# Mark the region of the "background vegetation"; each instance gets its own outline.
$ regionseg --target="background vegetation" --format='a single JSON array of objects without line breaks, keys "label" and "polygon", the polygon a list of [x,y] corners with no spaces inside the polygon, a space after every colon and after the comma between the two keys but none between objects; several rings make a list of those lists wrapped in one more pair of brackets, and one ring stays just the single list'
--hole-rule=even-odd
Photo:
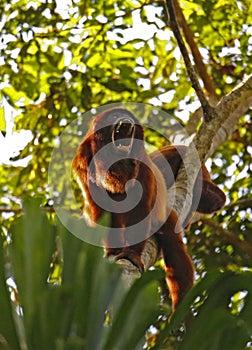
[{"label": "background vegetation", "polygon": [[[186,234],[188,249],[195,263],[197,284],[185,299],[168,326],[167,319],[170,310],[169,301],[163,298],[158,286],[164,275],[158,263],[154,271],[146,272],[129,290],[120,278],[121,268],[103,260],[101,249],[82,243],[61,226],[52,210],[53,203],[48,184],[48,168],[54,146],[65,127],[88,110],[112,102],[138,102],[152,104],[168,112],[192,134],[196,132],[201,122],[197,109],[200,105],[188,77],[162,2],[132,1],[69,1],[63,7],[63,2],[52,0],[43,1],[3,0],[0,7],[0,92],[1,96],[0,115],[2,165],[0,171],[0,207],[2,223],[1,230],[0,265],[0,348],[19,349],[152,349],[252,349],[252,320],[252,255],[251,166],[252,144],[251,109],[239,117],[235,126],[231,131],[227,129],[226,141],[219,145],[207,162],[213,179],[227,194],[227,204],[221,212],[211,217],[201,217]],[[175,2],[178,19],[208,98],[214,104],[238,85],[252,71],[252,1],[217,0],[189,1]],[[186,331],[181,323],[191,307],[196,317],[190,321]],[[159,146],[164,141],[154,134],[151,141]],[[165,120],[162,129],[165,134]]]}]

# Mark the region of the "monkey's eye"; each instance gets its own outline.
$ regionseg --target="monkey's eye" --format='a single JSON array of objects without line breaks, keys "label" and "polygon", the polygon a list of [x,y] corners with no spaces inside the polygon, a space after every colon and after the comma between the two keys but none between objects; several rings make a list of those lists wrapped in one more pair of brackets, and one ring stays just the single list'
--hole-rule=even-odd
[{"label": "monkey's eye", "polygon": [[113,128],[112,135],[112,141],[116,148],[121,151],[125,151],[125,152],[129,153],[131,149],[134,137],[135,128],[135,124],[134,123],[131,119],[127,118],[123,118],[118,120],[117,121]]}]

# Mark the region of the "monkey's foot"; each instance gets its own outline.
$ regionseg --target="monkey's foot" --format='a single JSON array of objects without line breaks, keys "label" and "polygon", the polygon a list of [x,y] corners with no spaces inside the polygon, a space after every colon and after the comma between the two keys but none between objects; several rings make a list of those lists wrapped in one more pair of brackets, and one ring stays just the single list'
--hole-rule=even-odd
[{"label": "monkey's foot", "polygon": [[122,249],[120,248],[106,248],[106,252],[105,257],[108,258],[112,257],[116,258],[116,256],[120,254],[122,251]]}]

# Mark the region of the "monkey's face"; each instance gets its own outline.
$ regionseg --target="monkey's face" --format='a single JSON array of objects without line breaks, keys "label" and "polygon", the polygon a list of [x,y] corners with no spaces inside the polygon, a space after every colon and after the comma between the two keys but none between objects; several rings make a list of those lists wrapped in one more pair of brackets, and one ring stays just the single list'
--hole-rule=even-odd
[{"label": "monkey's face", "polygon": [[93,158],[90,165],[91,174],[95,183],[113,193],[121,193],[125,191],[125,185],[128,180],[137,178],[139,166],[139,162],[144,153],[143,130],[139,122],[132,113],[122,108],[118,108],[106,112],[96,117],[93,122],[93,133],[91,145]]},{"label": "monkey's face", "polygon": [[135,116],[130,112],[126,110],[121,108],[117,108],[106,112],[96,117],[93,122],[94,141],[93,146],[93,152],[95,153],[102,148],[106,146],[106,147],[111,146],[109,149],[112,155],[118,151],[122,157],[125,157],[135,153],[135,152],[139,152],[139,147],[140,143],[138,142],[134,144],[135,139],[143,141],[143,130],[139,122]]}]

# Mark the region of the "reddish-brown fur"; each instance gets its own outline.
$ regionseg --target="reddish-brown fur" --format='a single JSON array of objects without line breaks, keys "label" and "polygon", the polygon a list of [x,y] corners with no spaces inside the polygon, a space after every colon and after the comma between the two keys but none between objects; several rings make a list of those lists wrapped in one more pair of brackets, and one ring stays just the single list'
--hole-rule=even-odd
[{"label": "reddish-brown fur", "polygon": [[[193,196],[192,205],[189,213],[183,224],[184,227],[187,227],[190,222],[192,216],[194,212],[198,212],[208,214],[215,212],[219,210],[224,206],[226,199],[225,195],[211,180],[210,175],[207,169],[204,164],[203,164],[196,179],[193,192]],[[186,154],[187,148],[186,146],[179,145],[175,146],[166,146],[151,154],[150,155],[151,160],[155,163],[162,173],[165,179],[166,185],[168,190],[172,186],[176,178],[181,165]],[[164,169],[164,163],[163,156],[168,163],[172,173],[172,175]]]},{"label": "reddish-brown fur", "polygon": [[[109,195],[116,205],[110,209],[111,222],[106,245],[107,255],[114,255],[118,258],[126,257],[141,270],[145,269],[140,257],[150,232],[154,233],[160,249],[163,255],[166,267],[166,279],[172,300],[172,306],[174,311],[178,302],[193,285],[193,265],[182,240],[182,227],[177,231],[179,225],[177,214],[168,206],[166,189],[170,187],[176,177],[187,147],[179,146],[179,151],[174,147],[164,147],[160,151],[167,161],[171,168],[173,173],[172,177],[167,176],[160,154],[156,152],[148,156],[144,148],[143,137],[143,129],[136,118],[129,112],[120,108],[105,112],[95,118],[81,144],[74,158],[72,166],[79,185],[82,190],[84,202],[83,213],[84,218],[89,225],[94,226],[106,209],[106,200],[105,193]],[[209,173],[208,173],[204,165],[197,179],[194,190],[194,195],[198,196],[197,187],[201,181],[203,190],[197,207],[193,204],[185,225],[189,222],[192,212],[197,211],[208,213],[221,209],[225,202],[225,197],[222,191],[211,182]],[[113,145],[111,134],[116,130],[114,126],[116,118],[120,120],[127,118],[134,123],[134,133],[132,137],[132,145],[128,157],[117,158],[118,150],[115,142]],[[143,191],[141,199],[133,209],[120,213],[116,212],[115,208],[126,198],[125,185],[129,194],[134,193],[136,180],[140,182]],[[99,196],[100,206],[96,204],[91,194],[95,192]],[[125,122],[126,131],[118,129],[122,133],[128,133],[132,125]],[[137,232],[132,233],[129,226],[137,224]],[[108,160],[116,161],[108,168]],[[104,153],[100,157],[98,152],[104,148]],[[150,214],[148,220],[142,221]],[[127,180],[133,180],[129,184]],[[117,229],[115,234],[113,228]]]}]

